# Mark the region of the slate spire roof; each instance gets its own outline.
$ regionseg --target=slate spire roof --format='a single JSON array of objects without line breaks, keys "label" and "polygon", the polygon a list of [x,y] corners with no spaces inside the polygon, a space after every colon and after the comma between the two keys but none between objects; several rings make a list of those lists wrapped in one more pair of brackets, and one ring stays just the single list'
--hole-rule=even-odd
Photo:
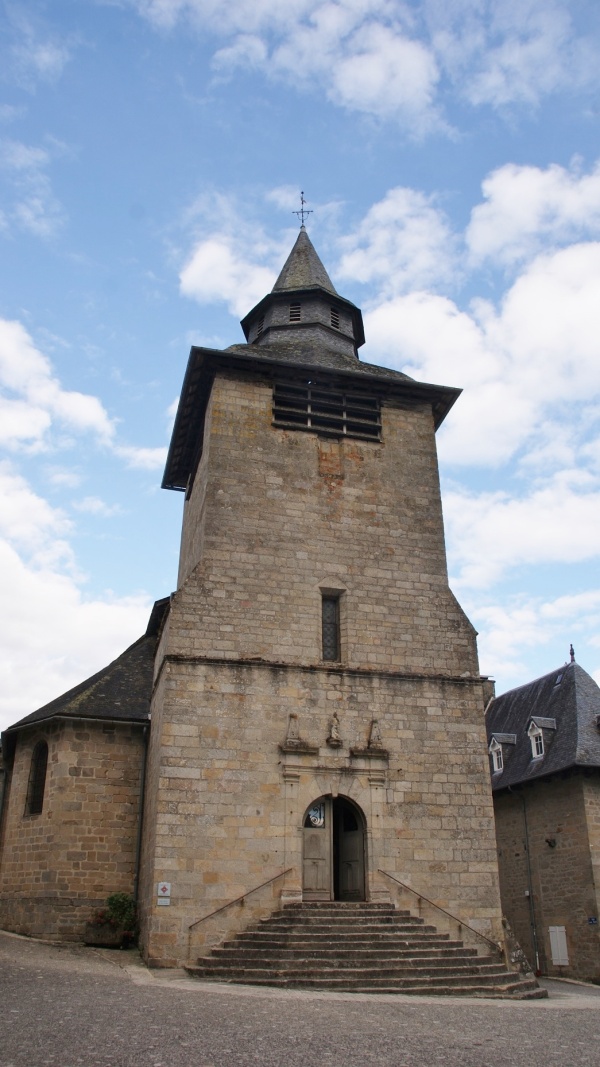
[{"label": "slate spire roof", "polygon": [[317,288],[322,288],[333,294],[338,295],[309,237],[304,225],[302,225],[296,241],[275,283],[272,292]]},{"label": "slate spire roof", "polygon": [[[505,743],[503,747],[504,767],[492,775],[492,787],[495,792],[507,787],[575,768],[600,768],[600,730],[597,725],[600,715],[600,689],[591,676],[577,663],[571,662],[534,681],[505,693],[493,700],[486,715],[486,725],[488,744],[494,736],[500,744],[509,734],[515,737],[515,744]],[[542,730],[544,741],[544,755],[533,759],[531,743],[526,731],[532,721]]]}]

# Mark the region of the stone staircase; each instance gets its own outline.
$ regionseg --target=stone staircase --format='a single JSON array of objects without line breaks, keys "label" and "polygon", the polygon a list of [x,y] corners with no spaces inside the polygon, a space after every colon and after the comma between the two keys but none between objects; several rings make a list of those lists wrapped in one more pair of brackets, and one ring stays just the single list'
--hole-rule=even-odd
[{"label": "stone staircase", "polygon": [[186,968],[193,977],[210,981],[339,991],[525,998],[547,997],[534,980],[527,980],[507,970],[498,954],[479,956],[476,950],[450,938],[408,911],[398,910],[390,904],[332,902],[292,904],[272,916],[253,925]]}]

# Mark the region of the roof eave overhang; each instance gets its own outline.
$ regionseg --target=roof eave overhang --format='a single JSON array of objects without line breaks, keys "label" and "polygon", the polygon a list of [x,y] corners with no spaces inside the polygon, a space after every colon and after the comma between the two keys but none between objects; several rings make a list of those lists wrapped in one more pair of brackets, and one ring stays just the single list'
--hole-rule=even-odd
[{"label": "roof eave overhang", "polygon": [[254,371],[264,376],[315,374],[316,369],[321,377],[362,383],[377,395],[431,404],[436,431],[462,391],[457,388],[420,383],[411,379],[392,379],[342,368],[315,368],[314,364],[291,363],[269,358],[263,346],[259,359],[252,354],[200,348],[193,346],[191,350],[185,375],[161,488],[186,491],[194,474],[201,454],[205,414],[214,375],[217,369]]},{"label": "roof eave overhang", "polygon": [[3,744],[5,740],[13,742],[19,732],[38,727],[53,720],[61,720],[94,722],[111,722],[132,725],[148,726],[150,722],[150,712],[144,717],[136,716],[92,715],[73,714],[64,711],[53,713],[32,721],[21,721],[3,730],[0,736]]},{"label": "roof eave overhang", "polygon": [[497,794],[504,791],[516,790],[531,784],[546,780],[547,781],[564,775],[568,775],[578,772],[593,772],[600,773],[600,764],[590,763],[584,763],[579,761],[575,761],[564,765],[523,778],[501,782],[496,784],[492,783],[492,793]]}]

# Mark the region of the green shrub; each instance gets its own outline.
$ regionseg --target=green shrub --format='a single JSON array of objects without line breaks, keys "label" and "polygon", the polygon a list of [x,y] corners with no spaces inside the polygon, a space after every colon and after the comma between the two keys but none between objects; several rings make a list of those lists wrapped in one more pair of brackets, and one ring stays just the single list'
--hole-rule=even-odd
[{"label": "green shrub", "polygon": [[106,903],[106,911],[109,921],[114,925],[121,927],[126,931],[133,934],[136,924],[136,908],[134,898],[129,894],[122,892],[118,892],[108,896]]}]

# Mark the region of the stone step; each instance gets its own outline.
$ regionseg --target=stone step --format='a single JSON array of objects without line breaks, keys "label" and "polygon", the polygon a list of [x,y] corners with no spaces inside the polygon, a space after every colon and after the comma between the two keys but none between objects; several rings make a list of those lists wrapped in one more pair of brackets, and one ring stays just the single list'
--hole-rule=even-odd
[{"label": "stone step", "polygon": [[286,923],[275,921],[267,927],[266,923],[249,927],[248,932],[260,932],[266,928],[283,933],[299,930],[305,931],[315,934],[356,934],[369,935],[377,933],[392,933],[396,935],[418,936],[429,933],[439,938],[445,936],[437,931],[436,926],[424,924],[420,926],[408,924],[404,922],[395,923],[387,920],[380,923],[360,921],[353,923],[350,919],[343,922],[331,923],[319,921]]},{"label": "stone step", "polygon": [[[412,946],[392,945],[376,948],[366,946],[341,949],[335,945],[314,946],[310,943],[305,942],[294,946],[276,943],[270,947],[269,956],[275,956],[282,959],[299,958],[315,960],[336,958],[363,961],[385,959],[419,959],[424,961],[440,959],[480,959],[476,949],[458,946],[450,949],[424,949]],[[249,942],[241,944],[232,940],[215,948],[212,952],[220,958],[243,954],[245,958],[265,958],[265,945],[254,946]]]},{"label": "stone step", "polygon": [[350,930],[360,926],[406,926],[407,930],[426,926],[425,921],[417,915],[398,915],[390,914],[378,915],[373,913],[367,914],[356,914],[346,911],[340,915],[324,912],[318,914],[300,915],[275,915],[270,919],[263,919],[254,925],[263,926],[267,923],[277,926],[304,926],[308,927],[331,926],[347,926]]},{"label": "stone step", "polygon": [[287,905],[282,909],[272,915],[270,919],[284,919],[308,921],[313,918],[350,919],[354,921],[361,916],[372,917],[379,921],[385,917],[399,918],[409,922],[420,921],[419,917],[407,910],[397,909],[390,905],[369,905],[351,904],[338,908],[331,904]]},{"label": "stone step", "polygon": [[229,968],[221,973],[217,970],[196,965],[188,968],[189,973],[204,980],[235,982],[243,984],[274,985],[300,988],[343,989],[347,990],[356,989],[360,986],[365,990],[378,991],[384,988],[400,991],[410,990],[418,993],[427,988],[447,989],[450,993],[460,987],[469,989],[518,988],[521,984],[512,982],[507,972],[500,969],[484,974],[465,972],[458,974],[422,975],[373,972],[365,974],[361,969],[340,973],[334,970],[315,974],[282,972],[278,969],[266,971],[255,968]]},{"label": "stone step", "polygon": [[523,982],[493,954],[479,956],[476,949],[448,937],[418,917],[384,904],[313,902],[286,906],[282,911],[253,925],[188,968],[190,974],[203,980],[298,988],[366,992],[421,993],[484,996],[536,997],[546,995],[534,982]]},{"label": "stone step", "polygon": [[343,972],[354,976],[359,975],[365,980],[383,976],[398,977],[426,972],[429,976],[440,975],[476,974],[485,975],[498,973],[498,961],[487,960],[476,964],[472,961],[437,960],[433,962],[410,959],[402,961],[393,958],[376,962],[376,965],[363,963],[359,966],[356,960],[339,961],[331,959],[317,963],[311,959],[277,960],[259,959],[249,960],[242,956],[225,959],[210,957],[198,965],[213,973],[244,972],[270,972],[275,970],[279,973],[303,975],[310,971],[311,976],[325,977]]},{"label": "stone step", "polygon": [[[450,986],[445,980],[415,984],[409,983],[386,983],[377,986],[342,980],[327,984],[316,981],[312,983],[308,981],[302,985],[297,982],[278,977],[250,980],[246,979],[218,978],[210,975],[196,974],[197,978],[204,981],[215,981],[232,984],[238,983],[283,988],[304,988],[321,989],[334,992],[347,992],[351,993],[435,996],[460,996],[490,999],[546,999],[548,994],[534,982],[519,981],[515,983],[498,984],[493,986],[462,983]],[[188,967],[189,974],[194,974],[194,967]]]},{"label": "stone step", "polygon": [[369,944],[377,942],[432,945],[437,944],[450,946],[461,945],[461,940],[452,940],[446,935],[433,930],[416,935],[409,931],[375,930],[364,932],[360,927],[358,931],[313,931],[308,928],[297,927],[289,931],[266,928],[250,930],[238,935],[242,940],[259,943],[269,940],[275,940],[282,943],[293,943],[301,939],[316,944],[333,941],[340,946],[365,943]]}]

